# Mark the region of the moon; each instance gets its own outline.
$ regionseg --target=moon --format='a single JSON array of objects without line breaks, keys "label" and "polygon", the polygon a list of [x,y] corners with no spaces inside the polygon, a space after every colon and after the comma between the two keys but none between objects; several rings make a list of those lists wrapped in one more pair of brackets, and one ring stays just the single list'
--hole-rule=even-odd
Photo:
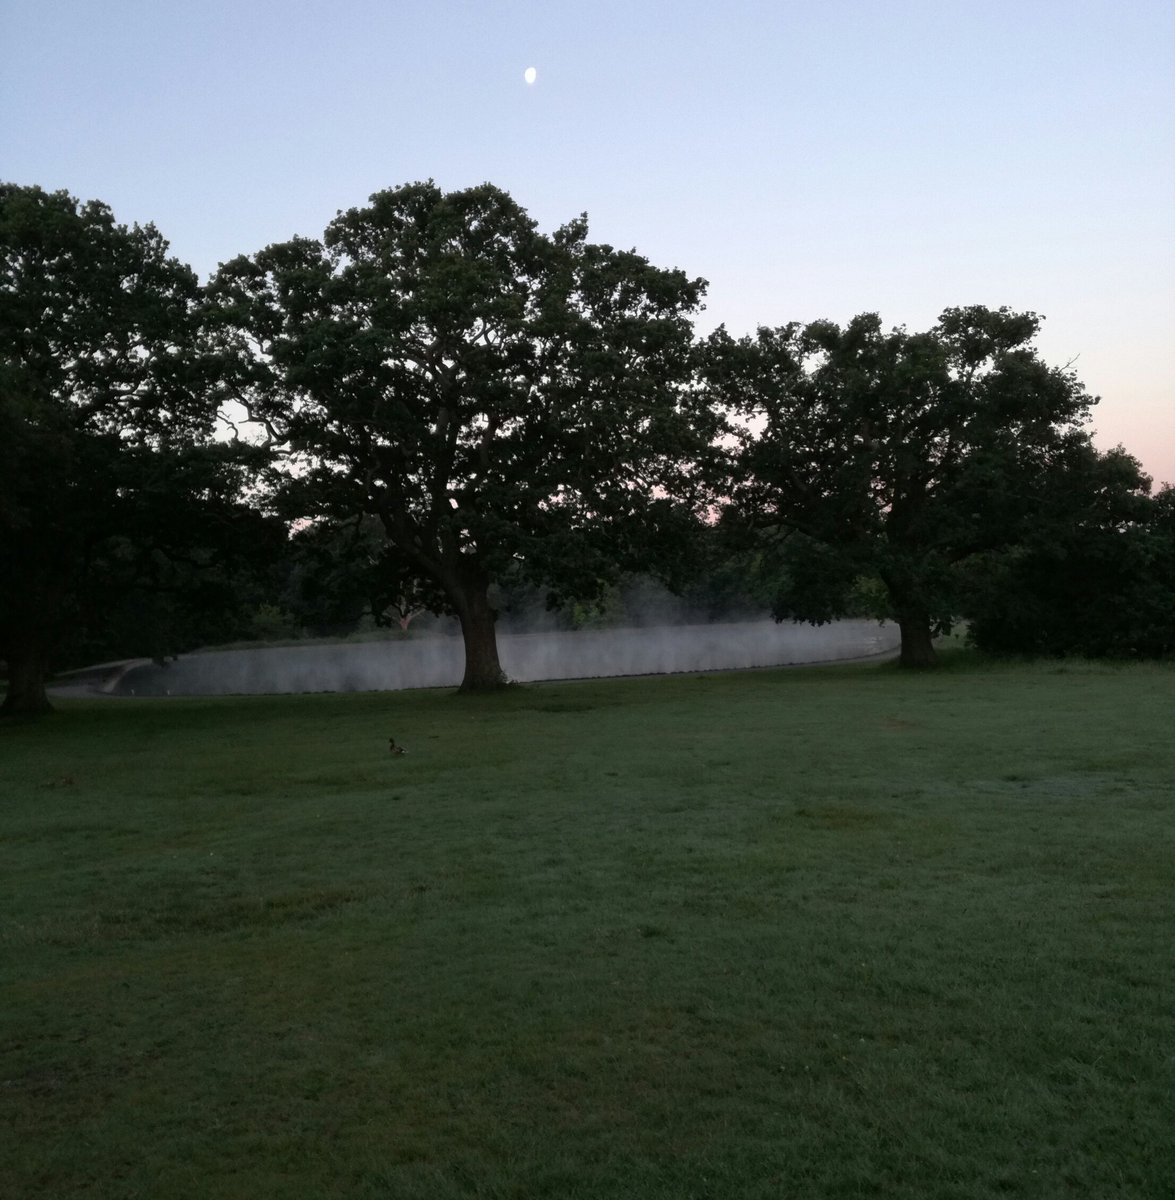
[{"label": "moon", "polygon": [[524,72],[524,79],[527,85],[532,85],[535,83],[537,76],[537,70],[534,66],[526,68]]}]

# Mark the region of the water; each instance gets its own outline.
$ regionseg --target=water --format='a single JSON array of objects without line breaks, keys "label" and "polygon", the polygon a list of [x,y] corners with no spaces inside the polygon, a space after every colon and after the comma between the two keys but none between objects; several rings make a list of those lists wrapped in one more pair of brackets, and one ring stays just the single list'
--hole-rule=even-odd
[{"label": "water", "polygon": [[[522,683],[542,680],[724,670],[836,661],[881,655],[898,649],[898,627],[863,621],[842,621],[819,627],[762,621],[565,632],[499,633],[499,657],[508,678]],[[441,635],[406,640],[217,651],[186,656],[164,666],[149,663],[135,664],[106,687],[112,694],[143,696],[373,691],[459,686],[465,666],[461,638]]]}]

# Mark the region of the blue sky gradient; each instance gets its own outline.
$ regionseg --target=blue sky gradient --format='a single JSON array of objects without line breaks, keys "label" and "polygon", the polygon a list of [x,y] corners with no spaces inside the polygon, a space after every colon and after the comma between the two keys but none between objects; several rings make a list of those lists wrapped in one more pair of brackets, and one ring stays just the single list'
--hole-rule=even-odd
[{"label": "blue sky gradient", "polygon": [[1094,415],[1099,445],[1125,444],[1157,479],[1175,482],[1175,5],[1147,0],[936,0],[835,0],[829,3],[667,0],[383,0],[200,0],[0,0],[0,178],[106,200],[122,221],[153,221],[203,277],[220,262],[298,233],[317,236],[337,210],[363,203],[372,191],[427,177],[452,190],[488,180],[510,191],[548,230],[586,210],[594,236],[711,281],[700,332],[724,322],[734,334],[769,325],[878,310],[886,323],[926,328],[947,305],[1005,304],[1047,315],[1041,346],[1051,363],[1069,363],[1101,402]]}]

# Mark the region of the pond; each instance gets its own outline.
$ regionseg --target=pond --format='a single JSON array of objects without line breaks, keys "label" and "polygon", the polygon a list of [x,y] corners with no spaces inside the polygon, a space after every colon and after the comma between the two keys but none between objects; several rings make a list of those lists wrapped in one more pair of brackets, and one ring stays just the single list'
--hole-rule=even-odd
[{"label": "pond", "polygon": [[[898,649],[898,627],[865,621],[841,621],[818,627],[763,621],[662,626],[567,632],[499,633],[499,657],[508,678],[522,683],[543,680],[728,670],[839,661],[884,655]],[[437,634],[399,639],[201,652],[160,665],[149,661],[133,664],[103,688],[112,694],[128,696],[263,694],[397,690],[411,688],[458,686],[463,674],[463,648],[460,636]]]}]

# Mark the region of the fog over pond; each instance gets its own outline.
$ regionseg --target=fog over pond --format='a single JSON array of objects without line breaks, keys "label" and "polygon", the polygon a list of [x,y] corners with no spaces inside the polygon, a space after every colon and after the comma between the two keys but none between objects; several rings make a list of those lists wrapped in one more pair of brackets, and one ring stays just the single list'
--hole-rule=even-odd
[{"label": "fog over pond", "polygon": [[[566,632],[499,633],[500,661],[508,677],[517,682],[737,669],[835,661],[881,655],[898,648],[898,627],[865,621],[842,621],[819,627],[759,620],[747,622],[681,625]],[[134,664],[102,689],[123,696],[197,695],[369,691],[458,686],[465,666],[461,637],[439,634],[407,639],[217,651],[188,655],[162,666],[151,662]]]}]

